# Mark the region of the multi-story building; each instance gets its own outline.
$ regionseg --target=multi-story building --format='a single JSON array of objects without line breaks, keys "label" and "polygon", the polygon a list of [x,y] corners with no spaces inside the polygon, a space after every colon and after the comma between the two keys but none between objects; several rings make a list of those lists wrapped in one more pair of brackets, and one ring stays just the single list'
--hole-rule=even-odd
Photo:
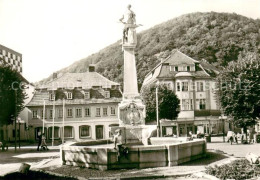
[{"label": "multi-story building", "polygon": [[54,126],[54,139],[62,139],[63,133],[64,132],[64,139],[71,139],[79,141],[87,139],[105,139],[109,138],[109,127],[114,126],[118,126],[118,103],[122,100],[122,95],[119,84],[111,81],[96,72],[94,66],[89,66],[90,71],[85,73],[66,73],[59,77],[54,72],[54,77],[52,81],[46,84],[36,88],[33,98],[27,106],[32,112],[31,116],[29,119],[29,128],[31,139],[37,139],[38,132],[43,130],[44,125],[44,131],[49,139],[52,139],[52,129]]},{"label": "multi-story building", "polygon": [[198,61],[191,58],[177,50],[174,50],[168,57],[164,59],[154,68],[147,74],[142,85],[145,86],[152,84],[164,84],[175,92],[180,101],[180,111],[177,120],[161,120],[162,132],[163,135],[169,135],[174,134],[180,136],[186,136],[189,131],[205,133],[211,133],[215,134],[223,132],[223,125],[226,126],[220,118],[220,108],[217,103],[214,91],[216,86],[215,77],[218,71],[214,66],[204,61]]},{"label": "multi-story building", "polygon": [[0,61],[0,65],[2,63],[6,63],[10,65],[13,69],[17,70],[18,72],[22,74],[22,54],[19,53],[13,50],[2,45],[0,45],[0,59],[2,59],[5,62],[1,62],[1,60]]},{"label": "multi-story building", "polygon": [[[32,97],[32,91],[34,91],[34,86],[27,81],[22,75],[23,70],[22,65],[22,54],[13,50],[2,45],[0,45],[0,65],[3,64],[7,64],[14,70],[15,70],[20,73],[22,79],[24,84],[27,87],[24,90],[27,95],[28,98],[24,100],[24,102],[25,106]],[[17,139],[23,140],[27,140],[28,139],[27,132],[27,126],[29,110],[26,108],[18,115],[17,120],[17,134],[16,132]],[[15,137],[15,126],[13,121],[13,124],[7,125],[0,127],[0,140],[13,141],[14,141]]]}]

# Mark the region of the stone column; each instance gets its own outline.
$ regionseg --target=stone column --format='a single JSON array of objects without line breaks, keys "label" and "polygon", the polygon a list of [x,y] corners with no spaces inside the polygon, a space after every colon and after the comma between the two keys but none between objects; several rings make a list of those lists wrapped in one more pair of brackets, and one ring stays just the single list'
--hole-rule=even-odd
[{"label": "stone column", "polygon": [[135,50],[134,52],[135,45],[123,45],[124,57],[124,87],[123,96],[124,100],[128,100],[135,99],[139,97],[137,81],[136,63],[135,58]]}]

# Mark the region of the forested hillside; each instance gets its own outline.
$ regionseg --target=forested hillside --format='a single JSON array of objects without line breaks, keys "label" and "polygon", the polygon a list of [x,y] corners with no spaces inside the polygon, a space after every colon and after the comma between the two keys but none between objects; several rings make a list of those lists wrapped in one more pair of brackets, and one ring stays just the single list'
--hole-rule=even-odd
[{"label": "forested hillside", "polygon": [[[179,49],[180,51],[197,60],[204,59],[217,66],[226,66],[228,62],[235,60],[240,56],[247,51],[253,51],[260,54],[260,19],[255,20],[236,14],[209,12],[211,13],[194,13],[183,15],[153,27],[138,34],[138,44],[136,50],[136,55],[138,78],[139,85],[141,85],[145,75],[160,61],[160,58],[165,58],[174,49]],[[111,80],[122,83],[123,77],[123,52],[119,41],[111,45],[88,57],[76,62],[70,66],[59,71],[58,72],[59,74],[67,72],[84,72],[88,70],[88,64],[92,62],[97,63],[97,71]],[[49,81],[52,78],[50,77],[41,81],[41,83]]]}]

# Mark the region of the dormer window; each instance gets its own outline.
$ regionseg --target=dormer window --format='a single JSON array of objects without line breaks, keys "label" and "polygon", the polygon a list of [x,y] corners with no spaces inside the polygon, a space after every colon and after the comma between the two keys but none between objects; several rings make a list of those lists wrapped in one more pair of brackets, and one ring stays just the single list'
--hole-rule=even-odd
[{"label": "dormer window", "polygon": [[72,99],[72,92],[68,92],[67,95],[67,99]]},{"label": "dormer window", "polygon": [[90,99],[90,92],[85,92],[84,96],[86,100],[87,99]]},{"label": "dormer window", "polygon": [[54,101],[55,99],[55,94],[54,93],[50,93],[49,96],[49,100]]},{"label": "dormer window", "polygon": [[191,71],[190,70],[190,66],[187,66],[187,72]]},{"label": "dormer window", "polygon": [[109,91],[105,91],[105,98],[110,98],[110,92]]},{"label": "dormer window", "polygon": [[170,71],[178,71],[178,66],[170,66]]}]

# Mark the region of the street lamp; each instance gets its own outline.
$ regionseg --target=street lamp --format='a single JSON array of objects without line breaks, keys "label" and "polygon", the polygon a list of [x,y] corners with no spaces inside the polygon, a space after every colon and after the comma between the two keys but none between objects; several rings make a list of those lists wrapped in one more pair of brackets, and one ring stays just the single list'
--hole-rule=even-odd
[{"label": "street lamp", "polygon": [[158,92],[159,82],[157,82],[156,85],[156,114],[157,128],[157,137],[160,137],[160,128],[159,117],[158,102]]},{"label": "street lamp", "polygon": [[159,126],[159,118],[158,105],[158,84],[156,87],[156,113],[157,127],[157,137],[159,137],[159,131],[160,133]]},{"label": "street lamp", "polygon": [[15,89],[15,114],[14,112],[15,118],[14,116],[15,124],[15,134],[14,132],[15,138],[15,153],[17,150],[17,128],[16,124],[17,116],[16,118],[17,114],[16,116],[17,112],[17,89]]}]

